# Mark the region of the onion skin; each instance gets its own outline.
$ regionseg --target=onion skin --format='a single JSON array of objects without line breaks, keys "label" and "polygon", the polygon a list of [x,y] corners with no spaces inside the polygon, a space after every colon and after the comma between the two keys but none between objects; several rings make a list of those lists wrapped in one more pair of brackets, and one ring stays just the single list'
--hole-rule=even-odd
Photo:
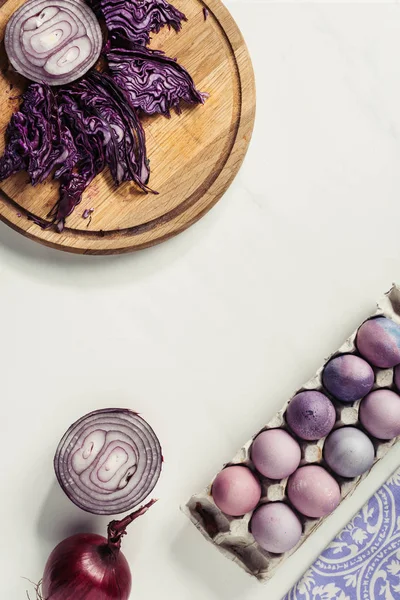
[{"label": "onion skin", "polygon": [[147,512],[157,500],[151,500],[148,504],[119,521],[113,521],[108,525],[108,538],[92,533],[77,534],[67,538],[57,545],[50,555],[45,567],[42,584],[42,589],[44,600],[128,600],[130,594],[132,578],[129,564],[120,549],[122,537],[126,534],[126,529],[129,524]]},{"label": "onion skin", "polygon": [[[131,588],[131,575],[128,563],[122,552],[115,552],[108,546],[107,539],[102,536],[94,534],[78,534],[64,540],[51,553],[45,568],[42,585],[44,598],[48,600],[66,600],[70,598],[76,600],[128,600]],[[117,593],[119,588],[122,593]]]}]

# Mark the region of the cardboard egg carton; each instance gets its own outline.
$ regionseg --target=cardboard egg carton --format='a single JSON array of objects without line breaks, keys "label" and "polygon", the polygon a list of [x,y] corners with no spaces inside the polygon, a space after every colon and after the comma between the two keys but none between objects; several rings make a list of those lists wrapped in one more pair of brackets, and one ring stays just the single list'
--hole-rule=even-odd
[{"label": "cardboard egg carton", "polygon": [[[212,482],[203,491],[193,496],[182,510],[187,515],[204,537],[215,545],[224,555],[238,564],[250,574],[262,581],[269,580],[279,566],[303,544],[324,521],[327,517],[312,519],[297,513],[303,525],[303,534],[299,542],[291,551],[281,554],[273,554],[266,551],[258,545],[248,529],[253,512],[238,518],[225,515],[215,504],[211,494]],[[357,353],[355,341],[358,328],[339,349],[328,358],[312,379],[295,392],[307,390],[320,390],[331,399],[336,409],[336,419],[335,428],[349,425],[359,427],[359,401],[351,405],[341,404],[322,387],[322,374],[325,364],[332,358],[340,354]],[[255,471],[250,455],[250,449],[255,437],[263,430],[280,427],[289,431],[285,419],[285,414],[290,398],[280,411],[246,443],[226,466],[233,465],[244,465]],[[391,290],[379,301],[377,310],[372,316],[385,316],[400,324],[400,287],[394,285]],[[262,487],[261,503],[280,501],[288,502],[286,491],[287,479],[279,481],[272,481],[257,473]],[[325,438],[314,442],[299,441],[302,452],[301,465],[314,464],[325,466],[323,455]],[[341,501],[353,493],[361,481],[367,477],[369,472],[351,480],[339,477],[330,471],[339,484],[341,491]],[[386,388],[395,389],[393,381],[394,377],[393,369],[382,370],[374,368],[375,376],[375,384],[373,389]],[[382,442],[369,436],[374,444],[376,452],[373,468],[376,464],[400,438],[400,436],[387,442]]]}]

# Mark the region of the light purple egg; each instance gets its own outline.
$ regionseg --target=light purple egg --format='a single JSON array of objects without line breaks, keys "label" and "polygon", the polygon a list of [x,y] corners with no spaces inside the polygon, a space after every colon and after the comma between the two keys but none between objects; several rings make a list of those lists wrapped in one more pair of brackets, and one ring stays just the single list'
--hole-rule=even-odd
[{"label": "light purple egg", "polygon": [[286,414],[286,419],[289,426],[294,433],[302,439],[312,441],[325,437],[332,429],[335,423],[336,417],[335,409],[331,401],[323,394],[317,391],[312,390],[299,393],[290,401]]},{"label": "light purple egg", "polygon": [[340,502],[340,489],[338,484],[334,478],[322,467],[315,465],[309,465],[300,468],[289,478],[287,490],[289,499],[293,506],[301,513],[306,516],[313,518],[319,518],[327,515],[334,511]]},{"label": "light purple egg", "polygon": [[361,358],[355,355],[347,354],[335,358],[328,362],[323,371],[322,380],[325,387],[333,396],[343,402],[353,402],[360,399],[369,393],[373,387],[375,378],[373,370],[369,364]]},{"label": "light purple egg", "polygon": [[363,399],[360,405],[359,416],[361,423],[370,434],[379,439],[388,440],[400,435],[400,397],[395,392],[385,389],[373,391]]},{"label": "light purple egg", "polygon": [[295,441],[291,435],[284,430],[280,429],[270,429],[259,434],[254,441],[251,448],[251,458],[258,472],[268,478],[277,480],[286,478],[294,472],[299,465],[301,458],[301,452],[299,444]]},{"label": "light purple egg", "polygon": [[328,465],[334,472],[343,477],[349,478],[358,477],[370,469],[373,463],[375,455],[374,447],[371,441],[367,435],[355,427],[343,427],[332,432],[327,438],[324,445],[324,457]]},{"label": "light purple egg", "polygon": [[260,483],[256,477],[247,467],[241,466],[230,466],[220,472],[215,479],[212,488],[212,494],[215,504],[219,507],[221,511],[230,516],[241,516],[254,509],[260,500],[261,496],[261,487]]},{"label": "light purple egg", "polygon": [[400,326],[390,319],[383,317],[379,317],[367,321],[360,327],[357,334],[356,343],[358,349],[361,355],[373,365],[382,368],[390,368],[400,364]]},{"label": "light purple egg", "polygon": [[250,527],[252,534],[259,545],[265,550],[272,553],[282,553],[291,550],[300,540],[302,533],[302,526],[298,518],[290,507],[281,502],[273,502],[262,506],[256,510],[252,518]]}]

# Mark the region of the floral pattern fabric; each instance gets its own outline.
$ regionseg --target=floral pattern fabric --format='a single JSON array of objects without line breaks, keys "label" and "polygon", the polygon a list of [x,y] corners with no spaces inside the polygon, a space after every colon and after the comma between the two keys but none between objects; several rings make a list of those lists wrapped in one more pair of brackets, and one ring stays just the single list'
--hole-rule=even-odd
[{"label": "floral pattern fabric", "polygon": [[398,471],[369,501],[335,539],[283,600],[400,600],[400,471]]}]

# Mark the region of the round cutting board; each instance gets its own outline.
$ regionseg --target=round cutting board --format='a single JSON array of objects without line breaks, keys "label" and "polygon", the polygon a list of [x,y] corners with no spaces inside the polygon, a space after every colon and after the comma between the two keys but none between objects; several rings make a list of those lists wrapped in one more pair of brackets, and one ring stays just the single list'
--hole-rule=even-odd
[{"label": "round cutting board", "polygon": [[[143,120],[151,171],[150,186],[158,195],[142,193],[131,182],[115,188],[108,170],[97,177],[85,193],[81,203],[67,220],[65,230],[60,234],[51,229],[43,230],[27,218],[30,213],[44,219],[58,198],[58,183],[50,180],[34,188],[29,184],[27,173],[21,173],[0,184],[0,218],[19,232],[37,241],[62,250],[79,253],[108,254],[127,252],[159,243],[184,230],[196,221],[218,201],[233,180],[241,165],[248,147],[254,123],[255,111],[255,85],[251,62],[244,40],[232,16],[219,0],[176,0],[172,3],[185,13],[188,19],[179,35],[166,29],[153,36],[152,47],[163,50],[186,67],[193,77],[198,89],[211,95],[204,106],[182,106],[183,112],[168,119],[160,115],[148,117]],[[4,134],[11,115],[19,106],[18,96],[22,89],[20,78],[9,74],[3,46],[0,50],[0,94],[2,109],[0,117],[0,152],[4,150]],[[4,38],[5,25],[12,14],[24,0],[0,0],[0,39]],[[90,219],[82,219],[85,209],[94,209]],[[207,19],[203,9],[209,10]]]}]

